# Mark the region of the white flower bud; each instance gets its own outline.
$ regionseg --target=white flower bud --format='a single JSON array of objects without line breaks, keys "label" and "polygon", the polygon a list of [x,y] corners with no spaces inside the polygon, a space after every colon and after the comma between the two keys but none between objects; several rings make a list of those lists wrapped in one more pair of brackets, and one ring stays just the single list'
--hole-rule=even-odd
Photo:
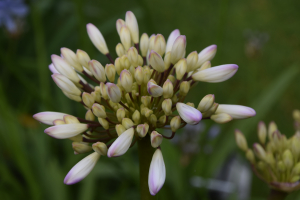
[{"label": "white flower bud", "polygon": [[202,118],[202,116],[201,112],[194,108],[183,103],[177,103],[176,106],[178,112],[180,116],[186,123],[194,125],[199,123]]},{"label": "white flower bud", "polygon": [[135,16],[131,11],[127,11],[126,13],[125,20],[127,26],[130,31],[131,35],[131,36],[133,43],[138,44],[139,42],[139,30],[137,20]]},{"label": "white flower bud", "polygon": [[162,142],[163,138],[161,134],[160,134],[156,131],[152,131],[151,136],[151,145],[154,149],[155,148],[159,147]]},{"label": "white flower bud", "polygon": [[181,35],[179,36],[178,36],[174,42],[173,47],[172,45],[171,56],[171,62],[172,64],[176,64],[176,62],[180,59],[184,57],[186,48],[186,36],[182,35]]},{"label": "white flower bud", "polygon": [[64,47],[64,48],[59,49],[61,50],[61,54],[68,64],[73,67],[78,71],[81,72],[83,71],[83,68],[78,59],[76,55],[73,51],[69,49]]},{"label": "white flower bud", "polygon": [[105,82],[106,81],[105,70],[103,66],[102,67],[101,63],[95,60],[92,60],[88,62],[89,66],[89,68],[95,77],[95,78],[101,82]]},{"label": "white flower bud", "polygon": [[153,50],[159,54],[161,57],[165,52],[166,46],[166,42],[164,36],[160,34],[157,34],[155,38],[154,43]]},{"label": "white flower bud", "polygon": [[163,89],[159,86],[155,84],[150,80],[147,85],[147,90],[150,95],[154,97],[157,97],[162,96],[163,92]]},{"label": "white flower bud", "polygon": [[120,77],[120,82],[122,86],[125,90],[127,92],[131,92],[132,90],[133,79],[131,73],[127,70],[125,69],[121,72]]},{"label": "white flower bud", "polygon": [[214,57],[216,53],[217,49],[217,45],[213,45],[209,46],[202,50],[198,55],[198,62],[197,66],[200,67],[203,63],[207,61],[211,61]]},{"label": "white flower bud", "polygon": [[111,101],[115,103],[119,103],[121,99],[122,95],[121,97],[121,92],[118,86],[112,83],[106,83],[106,91]]},{"label": "white flower bud", "polygon": [[169,53],[172,49],[172,47],[174,43],[178,36],[180,36],[180,31],[178,29],[174,29],[176,30],[172,31],[168,38],[165,52],[167,54],[168,51]]},{"label": "white flower bud", "polygon": [[131,38],[130,31],[127,26],[122,26],[120,30],[120,39],[125,49],[126,52],[131,46]]},{"label": "white flower bud", "polygon": [[226,113],[232,116],[233,119],[243,119],[255,116],[256,114],[255,110],[249,107],[238,105],[220,104],[219,105],[216,111],[216,114],[221,113]]},{"label": "white flower bud", "polygon": [[165,66],[164,62],[162,58],[158,53],[153,50],[152,49],[149,55],[149,63],[154,69],[160,73],[164,72],[165,70]]},{"label": "white flower bud", "polygon": [[230,114],[224,113],[220,113],[218,114],[212,115],[210,118],[217,123],[224,124],[222,123],[226,123],[232,120],[233,119],[232,116],[228,115]]},{"label": "white flower bud", "polygon": [[140,47],[141,53],[143,57],[146,57],[149,45],[149,36],[145,33],[143,33],[140,40]]},{"label": "white flower bud", "polygon": [[69,79],[75,83],[79,83],[80,80],[77,74],[73,68],[62,58],[58,56],[53,54],[52,56],[51,54],[51,59],[53,64],[59,73],[65,76]]},{"label": "white flower bud", "polygon": [[89,56],[85,51],[78,49],[76,53],[77,58],[79,63],[86,68],[90,70],[89,67],[88,62],[91,60]]},{"label": "white flower bud", "polygon": [[106,43],[101,33],[97,27],[90,23],[86,25],[88,34],[90,39],[94,45],[101,53],[105,55],[109,53],[109,51],[107,47]]},{"label": "white flower bud", "polygon": [[46,129],[45,130],[44,132],[50,136],[59,139],[64,139],[68,138],[73,137],[87,130],[88,129],[88,125],[86,124],[62,124],[64,125],[53,126]]},{"label": "white flower bud", "polygon": [[34,115],[33,114],[33,118],[42,123],[49,125],[54,125],[53,122],[55,120],[60,119],[58,120],[63,120],[63,117],[68,114],[57,112],[42,112],[38,113]]},{"label": "white flower bud", "polygon": [[71,94],[79,96],[80,94],[81,96],[81,91],[77,88],[75,84],[66,77],[60,74],[55,74],[51,75],[52,78],[58,87],[64,91]]},{"label": "white flower bud", "polygon": [[108,157],[117,157],[122,155],[126,153],[130,146],[131,145],[134,134],[134,130],[132,127],[121,134],[112,144],[109,148],[107,154]]},{"label": "white flower bud", "polygon": [[113,64],[107,64],[105,67],[105,73],[107,77],[110,82],[114,83],[115,77],[116,72],[115,67]]}]

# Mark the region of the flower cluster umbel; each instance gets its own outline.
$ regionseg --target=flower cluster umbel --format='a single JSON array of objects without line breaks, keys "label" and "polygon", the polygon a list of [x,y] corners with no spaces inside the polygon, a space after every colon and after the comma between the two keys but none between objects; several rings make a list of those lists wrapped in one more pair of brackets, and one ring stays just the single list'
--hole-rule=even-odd
[{"label": "flower cluster umbel", "polygon": [[259,122],[258,127],[258,135],[259,143],[253,143],[253,150],[248,147],[245,137],[238,129],[235,133],[236,142],[239,148],[245,151],[247,159],[251,162],[253,170],[258,177],[267,183],[268,183],[271,188],[285,192],[291,192],[300,189],[300,125],[300,110],[295,110],[293,114],[296,132],[291,138],[288,138],[279,131],[275,122],[269,122],[268,129],[263,121]]},{"label": "flower cluster umbel", "polygon": [[[81,180],[88,175],[101,155],[112,157],[122,156],[137,140],[143,139],[146,135],[150,135],[149,143],[156,149],[151,162],[148,181],[150,193],[154,195],[161,189],[165,180],[165,166],[160,146],[164,137],[171,140],[177,130],[188,124],[197,124],[202,119],[211,119],[218,123],[225,123],[235,119],[247,118],[255,115],[255,111],[249,107],[234,105],[219,105],[212,94],[206,95],[200,102],[197,108],[191,103],[182,103],[189,91],[198,81],[215,83],[225,81],[234,75],[238,69],[238,65],[230,64],[212,67],[210,61],[216,54],[216,45],[212,45],[202,50],[199,54],[195,51],[185,57],[186,49],[186,37],[177,30],[172,31],[166,43],[164,36],[160,34],[148,36],[145,32],[139,37],[138,23],[134,14],[128,11],[124,20],[118,18],[116,26],[121,42],[116,47],[118,58],[113,59],[109,52],[105,41],[100,31],[92,24],[87,24],[87,31],[90,38],[97,49],[109,59],[110,63],[103,66],[100,62],[91,59],[85,51],[79,50],[75,53],[67,48],[61,48],[61,56],[51,55],[52,63],[49,67],[53,73],[52,78],[57,85],[67,97],[82,104],[87,110],[85,118],[76,117],[64,113],[52,112],[44,112],[33,115],[35,119],[41,122],[52,126],[44,132],[57,139],[71,139],[75,154],[88,152],[94,150],[94,152],[82,160],[72,168],[63,181],[67,184],[73,184]],[[172,130],[172,136],[166,136],[155,130],[159,128]],[[95,86],[87,82],[81,75],[85,76],[96,84]],[[179,115],[174,114],[177,109]]]}]

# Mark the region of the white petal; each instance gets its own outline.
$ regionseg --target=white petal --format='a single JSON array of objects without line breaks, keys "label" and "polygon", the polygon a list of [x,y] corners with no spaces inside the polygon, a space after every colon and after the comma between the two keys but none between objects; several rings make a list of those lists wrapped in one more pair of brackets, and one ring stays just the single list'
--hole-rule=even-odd
[{"label": "white petal", "polygon": [[134,129],[132,127],[124,132],[113,142],[108,151],[107,156],[110,157],[117,157],[122,155],[126,153],[130,146],[131,145],[134,133]]},{"label": "white petal", "polygon": [[166,175],[166,171],[164,162],[162,154],[160,149],[157,149],[154,154],[152,158],[152,160],[150,166],[148,180],[149,192],[150,190],[151,195],[156,195],[162,187],[165,181]]},{"label": "white petal", "polygon": [[45,130],[44,132],[50,136],[59,139],[64,139],[68,138],[73,137],[87,130],[88,129],[88,125],[86,124],[62,124],[64,125],[59,125],[50,127],[46,129]]},{"label": "white petal", "polygon": [[199,68],[204,62],[209,61],[213,59],[216,53],[217,49],[217,45],[211,45],[207,47],[201,51],[198,55],[198,60],[197,64]]},{"label": "white petal", "polygon": [[204,70],[199,71],[192,75],[192,78],[197,81],[208,82],[213,83],[222,82],[227,80],[233,76],[236,72],[238,70],[238,66],[234,64],[229,64],[225,65],[222,65],[214,67],[209,68]]},{"label": "white petal", "polygon": [[171,51],[173,45],[176,39],[180,34],[180,31],[178,29],[174,29],[176,30],[172,31],[168,38],[166,48],[165,54],[166,53],[168,52]]},{"label": "white petal", "polygon": [[94,152],[83,159],[79,162],[69,171],[64,180],[64,183],[68,185],[74,184],[82,180],[83,179],[91,172],[99,158],[100,158],[100,154],[99,154],[96,152]]},{"label": "white petal", "polygon": [[200,111],[194,108],[183,103],[177,103],[176,106],[178,112],[180,116],[186,123],[194,125],[199,123],[202,118],[202,115]]},{"label": "white petal", "polygon": [[238,105],[220,104],[217,109],[216,111],[216,115],[218,113],[226,113],[232,116],[233,119],[243,119],[255,116],[256,114],[255,110],[249,107]]},{"label": "white petal", "polygon": [[68,114],[57,112],[39,112],[41,113],[36,113],[38,114],[33,115],[33,118],[42,123],[49,125],[54,125],[53,122],[54,120],[58,119],[63,120],[63,117]]}]

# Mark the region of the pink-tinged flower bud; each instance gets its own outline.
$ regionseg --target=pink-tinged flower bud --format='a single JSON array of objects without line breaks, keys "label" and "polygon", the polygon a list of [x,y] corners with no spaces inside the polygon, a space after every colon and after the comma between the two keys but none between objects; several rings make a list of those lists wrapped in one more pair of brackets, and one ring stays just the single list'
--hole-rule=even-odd
[{"label": "pink-tinged flower bud", "polygon": [[126,52],[131,46],[131,38],[130,31],[127,26],[122,26],[120,30],[120,39],[125,49]]},{"label": "pink-tinged flower bud", "polygon": [[46,129],[45,130],[44,132],[50,136],[54,138],[60,139],[64,139],[68,138],[73,137],[87,130],[88,129],[88,125],[86,124],[62,124],[64,125],[53,126]]},{"label": "pink-tinged flower bud", "polygon": [[149,45],[149,36],[145,33],[143,33],[140,40],[140,47],[141,53],[143,57],[146,57]]},{"label": "pink-tinged flower bud", "polygon": [[55,73],[60,74],[57,70],[53,64],[52,62],[49,66],[49,69],[52,73],[53,75]]},{"label": "pink-tinged flower bud", "polygon": [[183,103],[177,103],[176,106],[178,112],[180,116],[186,123],[194,125],[199,123],[202,118],[202,115],[200,111],[194,108]]},{"label": "pink-tinged flower bud", "polygon": [[101,155],[96,152],[94,152],[83,159],[79,162],[69,171],[64,180],[64,183],[68,185],[74,184],[80,181],[86,177],[92,170],[100,157],[100,156]]},{"label": "pink-tinged flower bud", "polygon": [[147,86],[147,90],[150,95],[154,97],[157,97],[162,96],[163,92],[163,90],[160,86],[155,84],[151,81],[152,79],[148,82]]},{"label": "pink-tinged flower bud", "polygon": [[120,82],[122,86],[125,90],[127,92],[131,92],[132,90],[133,79],[131,74],[128,70],[124,69],[124,71],[123,69],[120,75]]},{"label": "pink-tinged flower bud", "polygon": [[106,81],[105,70],[101,63],[95,60],[92,60],[88,62],[89,66],[89,68],[94,76],[95,76],[95,78],[101,82],[105,82]]},{"label": "pink-tinged flower bud", "polygon": [[86,68],[89,69],[88,62],[91,60],[89,56],[85,51],[78,49],[77,50],[76,55],[79,63]]},{"label": "pink-tinged flower bud", "polygon": [[160,55],[156,52],[153,50],[151,50],[151,51],[148,58],[149,59],[149,63],[154,69],[160,73],[164,72],[165,70],[165,66],[164,61]]},{"label": "pink-tinged flower bud", "polygon": [[196,81],[208,82],[213,83],[222,82],[227,80],[233,76],[237,71],[238,70],[238,66],[234,64],[229,64],[225,65],[222,65],[214,67],[199,71],[192,75],[192,78]]},{"label": "pink-tinged flower bud", "polygon": [[202,50],[198,55],[198,62],[197,66],[200,67],[203,63],[207,61],[211,61],[214,57],[216,53],[217,49],[217,45],[213,45],[209,46]]},{"label": "pink-tinged flower bud", "polygon": [[116,22],[116,28],[119,35],[120,35],[120,31],[123,25],[124,27],[126,25],[124,20],[122,19],[118,19]]},{"label": "pink-tinged flower bud", "polygon": [[83,68],[78,59],[75,53],[71,50],[65,47],[64,47],[59,50],[61,50],[61,54],[64,59],[70,66],[74,67],[76,71],[82,72],[83,70]]},{"label": "pink-tinged flower bud", "polygon": [[221,113],[226,113],[232,116],[233,119],[243,119],[255,116],[256,114],[255,110],[249,107],[238,105],[220,104],[219,105],[216,111],[216,114]]},{"label": "pink-tinged flower bud", "polygon": [[154,43],[153,50],[159,54],[161,56],[165,53],[166,43],[164,36],[160,34],[157,34],[155,38]]},{"label": "pink-tinged flower bud", "polygon": [[165,53],[170,52],[172,49],[172,47],[174,43],[178,36],[180,36],[180,31],[178,29],[174,29],[176,30],[172,31],[168,38],[167,42],[166,47]]},{"label": "pink-tinged flower bud", "polygon": [[134,134],[134,128],[130,128],[121,134],[112,144],[108,150],[107,155],[109,157],[117,157],[122,155],[126,153],[130,146],[131,145]]},{"label": "pink-tinged flower bud", "polygon": [[136,130],[140,138],[141,136],[142,138],[146,136],[147,132],[148,132],[149,126],[146,122],[145,124],[141,124],[137,126]]},{"label": "pink-tinged flower bud", "polygon": [[149,190],[151,195],[156,195],[162,187],[165,181],[166,175],[166,171],[164,162],[161,150],[159,149],[157,149],[154,153],[150,166],[149,172],[148,181]]},{"label": "pink-tinged flower bud", "polygon": [[106,83],[106,90],[109,97],[112,102],[116,103],[120,102],[121,98],[121,92],[118,86],[112,83]]},{"label": "pink-tinged flower bud", "polygon": [[172,64],[176,64],[176,62],[180,59],[184,57],[186,48],[186,36],[182,35],[181,35],[179,36],[178,36],[174,42],[173,47],[172,45],[171,56],[171,62]]},{"label": "pink-tinged flower bud", "polygon": [[52,56],[51,54],[51,59],[53,64],[59,73],[65,76],[72,81],[76,83],[78,83],[80,80],[77,74],[73,68],[62,58],[59,56],[53,54]]},{"label": "pink-tinged flower bud", "polygon": [[139,29],[137,20],[135,16],[132,11],[127,11],[125,17],[125,21],[128,28],[130,30],[131,36],[133,43],[138,44],[139,42]]},{"label": "pink-tinged flower bud", "polygon": [[65,92],[78,96],[81,95],[81,91],[77,88],[75,84],[66,77],[60,74],[54,74],[50,76],[53,78],[51,79],[53,79],[57,86]]},{"label": "pink-tinged flower bud", "polygon": [[109,51],[106,44],[105,40],[102,35],[98,28],[92,24],[90,23],[86,25],[88,34],[90,39],[94,45],[101,53],[105,55],[109,53]]},{"label": "pink-tinged flower bud", "polygon": [[224,124],[222,123],[226,123],[232,120],[233,119],[232,116],[228,115],[230,114],[224,113],[220,113],[218,114],[212,115],[210,118],[217,123]]},{"label": "pink-tinged flower bud", "polygon": [[53,122],[55,120],[60,119],[58,120],[63,120],[63,117],[68,114],[57,112],[42,112],[38,113],[34,115],[33,116],[34,119],[42,123],[49,125],[54,125]]},{"label": "pink-tinged flower bud", "polygon": [[159,147],[162,142],[163,138],[161,134],[160,134],[156,131],[152,131],[151,136],[151,145],[154,149],[155,148]]}]

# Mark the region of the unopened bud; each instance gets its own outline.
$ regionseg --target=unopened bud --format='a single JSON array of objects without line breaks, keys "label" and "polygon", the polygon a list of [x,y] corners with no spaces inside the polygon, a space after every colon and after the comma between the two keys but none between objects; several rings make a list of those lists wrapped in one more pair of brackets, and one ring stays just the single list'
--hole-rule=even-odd
[{"label": "unopened bud", "polygon": [[93,150],[103,156],[106,155],[107,155],[107,150],[108,152],[107,145],[105,143],[101,142],[96,142],[98,143],[94,143],[92,146]]},{"label": "unopened bud", "polygon": [[203,113],[207,111],[211,108],[214,103],[215,99],[215,96],[213,94],[209,94],[207,95],[203,98],[202,99],[199,104],[197,109]]},{"label": "unopened bud", "polygon": [[120,43],[118,43],[116,47],[116,52],[118,56],[119,57],[120,57],[126,54],[125,50],[122,44]]},{"label": "unopened bud", "polygon": [[143,57],[146,57],[149,45],[149,36],[145,33],[143,33],[140,40],[140,47],[141,53]]},{"label": "unopened bud", "polygon": [[133,65],[135,67],[139,66],[138,65],[138,53],[136,48],[134,47],[130,47],[127,52],[127,56],[132,66]]},{"label": "unopened bud", "polygon": [[107,120],[103,118],[98,118],[99,123],[101,124],[103,128],[107,130],[108,128],[109,130],[109,124]]},{"label": "unopened bud", "polygon": [[84,92],[83,91],[82,97],[83,103],[89,108],[91,108],[95,101],[94,102],[94,98],[91,94]]},{"label": "unopened bud", "polygon": [[180,59],[178,62],[177,62],[175,66],[176,72],[176,76],[177,80],[181,80],[186,72],[187,70],[187,63],[185,58]]},{"label": "unopened bud", "polygon": [[171,98],[173,95],[173,90],[174,90],[172,82],[168,79],[167,79],[163,85],[163,97],[166,98]]},{"label": "unopened bud", "polygon": [[130,31],[131,36],[133,43],[138,44],[139,42],[139,30],[137,20],[135,16],[132,11],[127,11],[126,14],[125,18],[125,22],[127,26]]},{"label": "unopened bud", "polygon": [[121,71],[123,70],[123,66],[121,64],[121,58],[119,57],[115,60],[115,64],[114,62],[115,66],[115,68],[118,75],[120,75]]},{"label": "unopened bud", "polygon": [[141,85],[143,82],[143,68],[139,66],[135,69],[135,71],[134,76],[136,81],[138,85]]},{"label": "unopened bud", "polygon": [[284,172],[286,170],[286,166],[284,165],[283,161],[278,161],[277,164],[277,168],[280,172]]},{"label": "unopened bud", "polygon": [[232,120],[233,119],[229,114],[225,113],[220,113],[218,114],[212,115],[210,118],[217,123],[224,124],[222,123],[226,123]]},{"label": "unopened bud", "polygon": [[255,143],[253,146],[254,151],[257,157],[264,161],[266,160],[266,153],[264,149],[259,143]]},{"label": "unopened bud", "polygon": [[186,60],[187,62],[187,72],[190,72],[196,70],[198,66],[198,55],[196,51],[192,52],[191,52],[188,56]]},{"label": "unopened bud", "polygon": [[124,108],[122,107],[123,108],[119,108],[116,113],[117,118],[119,122],[122,122],[122,119],[125,117],[126,113]]},{"label": "unopened bud", "polygon": [[64,115],[64,117],[63,118],[66,124],[79,124],[80,123],[78,119],[75,117],[71,115]]},{"label": "unopened bud", "polygon": [[154,97],[157,97],[162,96],[163,92],[163,90],[160,86],[155,84],[150,80],[147,85],[147,90],[150,95]]},{"label": "unopened bud", "polygon": [[51,59],[53,64],[58,72],[66,77],[75,83],[78,83],[80,80],[77,74],[73,68],[62,58],[59,56],[53,54],[52,56],[51,54]]},{"label": "unopened bud", "polygon": [[172,132],[176,132],[179,128],[181,124],[181,118],[179,116],[175,116],[175,118],[174,116],[170,122],[170,125]]},{"label": "unopened bud", "polygon": [[172,64],[176,64],[176,62],[184,56],[186,48],[186,36],[182,35],[181,35],[177,37],[172,46],[171,53],[171,62]]},{"label": "unopened bud", "polygon": [[181,81],[179,93],[181,96],[186,96],[188,93],[190,89],[190,83],[187,81],[183,81],[182,83]]},{"label": "unopened bud", "polygon": [[209,117],[215,113],[219,105],[218,103],[213,103],[213,104],[209,110],[205,111],[207,112],[202,113],[202,117],[205,118]]},{"label": "unopened bud", "polygon": [[217,50],[217,46],[216,45],[212,45],[210,46],[209,46],[202,50],[198,55],[198,64],[196,65],[201,66],[204,62],[209,61],[213,59],[215,55]]},{"label": "unopened bud", "polygon": [[66,61],[70,66],[74,67],[74,69],[80,72],[84,71],[83,70],[83,68],[78,59],[76,55],[73,51],[69,49],[64,47],[64,48],[59,49],[61,50],[61,54]]},{"label": "unopened bud", "polygon": [[178,29],[174,29],[176,30],[172,31],[168,38],[167,42],[166,49],[165,53],[167,54],[167,52],[171,52],[172,48],[173,45],[178,36],[180,36],[180,31]]},{"label": "unopened bud", "polygon": [[159,54],[161,56],[165,53],[166,43],[164,36],[160,34],[157,34],[155,38],[154,43],[153,50]]},{"label": "unopened bud", "polygon": [[92,149],[93,148],[86,143],[80,142],[73,142],[72,145],[72,147],[75,152],[80,154],[90,152]]},{"label": "unopened bud", "polygon": [[90,108],[86,113],[85,115],[85,119],[90,121],[94,121],[95,120],[95,116]]},{"label": "unopened bud", "polygon": [[100,92],[102,97],[106,100],[108,99],[107,88],[106,90],[107,86],[102,82],[100,84]]},{"label": "unopened bud", "polygon": [[249,148],[246,152],[246,157],[253,165],[255,162],[255,157],[253,151],[250,149]]},{"label": "unopened bud", "polygon": [[137,124],[139,123],[141,119],[140,112],[137,110],[136,109],[132,116],[132,118],[136,125]]},{"label": "unopened bud", "polygon": [[120,31],[121,27],[126,25],[125,21],[122,19],[118,19],[116,22],[116,28],[119,35],[120,35]]},{"label": "unopened bud", "polygon": [[123,132],[127,131],[126,130],[125,127],[122,125],[121,124],[117,124],[115,128],[116,128],[116,131],[119,137]]},{"label": "unopened bud", "polygon": [[152,114],[151,114],[149,118],[149,122],[150,122],[152,126],[156,127],[157,119],[156,115]]},{"label": "unopened bud", "polygon": [[282,157],[284,165],[288,168],[286,169],[290,169],[292,168],[294,163],[293,160],[293,156],[290,150],[288,149],[284,151]]},{"label": "unopened bud", "polygon": [[142,104],[146,106],[147,107],[149,105],[151,97],[149,99],[149,96],[142,96],[141,99]]},{"label": "unopened bud", "polygon": [[164,57],[165,70],[169,69],[169,68],[171,65],[171,52],[167,52]]},{"label": "unopened bud", "polygon": [[127,70],[125,69],[121,72],[120,77],[120,81],[122,86],[125,90],[127,92],[131,92],[132,90],[133,79],[131,73]]},{"label": "unopened bud", "polygon": [[115,77],[116,72],[115,67],[113,64],[107,64],[105,68],[105,72],[107,77],[110,82],[114,83]]},{"label": "unopened bud", "polygon": [[89,62],[91,60],[89,56],[85,51],[78,49],[76,53],[77,59],[80,64],[86,68],[89,69],[88,61]]},{"label": "unopened bud", "polygon": [[149,127],[149,126],[146,122],[145,124],[141,124],[137,126],[136,130],[140,138],[141,137],[145,137],[148,131]]},{"label": "unopened bud", "polygon": [[57,119],[53,121],[53,125],[57,126],[58,125],[66,124],[64,120],[58,119]]},{"label": "unopened bud", "polygon": [[209,61],[205,61],[207,62],[204,62],[198,70],[199,71],[207,69],[211,67],[211,62]]},{"label": "unopened bud", "polygon": [[277,126],[275,122],[273,121],[269,123],[268,130],[268,136],[269,140],[272,140],[272,136],[273,132],[275,132],[277,130]]},{"label": "unopened bud", "polygon": [[167,79],[170,80],[173,85],[175,84],[176,80],[176,79],[173,75],[169,75]]},{"label": "unopened bud", "polygon": [[121,92],[118,86],[112,83],[108,83],[110,82],[106,83],[106,90],[109,97],[112,102],[116,103],[120,102],[121,98]]},{"label": "unopened bud", "polygon": [[127,56],[128,55],[123,55],[121,58],[121,64],[123,67],[123,68],[128,70],[130,68],[131,64]]},{"label": "unopened bud", "polygon": [[120,30],[120,39],[125,49],[126,52],[131,46],[131,38],[130,31],[127,26],[122,26]]},{"label": "unopened bud", "polygon": [[95,103],[94,105],[93,103],[92,110],[95,116],[99,117],[100,118],[106,118],[107,116],[105,111],[105,107],[102,105]]},{"label": "unopened bud", "polygon": [[123,118],[122,121],[122,125],[126,128],[124,129],[128,129],[131,128],[133,125],[134,127],[134,124],[132,120],[128,118]]},{"label": "unopened bud", "polygon": [[67,98],[68,96],[68,98],[77,102],[81,102],[82,100],[80,96],[74,95],[66,92],[62,90],[62,91]]},{"label": "unopened bud", "polygon": [[94,45],[102,54],[106,55],[109,51],[107,47],[106,43],[101,33],[93,24],[90,23],[86,25],[87,29],[87,30],[89,37]]},{"label": "unopened bud", "polygon": [[70,94],[78,96],[81,95],[81,91],[77,88],[75,84],[66,77],[64,75],[58,74],[52,74],[51,76],[54,81],[59,88],[65,92]]},{"label": "unopened bud", "polygon": [[145,111],[144,115],[145,113],[145,117],[148,117],[146,118],[151,117],[149,116],[153,114],[153,111],[147,108],[144,109]]},{"label": "unopened bud", "polygon": [[91,93],[91,94],[93,97],[95,101],[95,102],[100,103],[101,103],[101,97],[100,92],[95,92],[97,91]]},{"label": "unopened bud", "polygon": [[158,120],[160,124],[164,125],[166,122],[166,115],[162,115],[164,116],[161,116]]},{"label": "unopened bud", "polygon": [[152,131],[151,136],[151,145],[154,149],[155,148],[159,147],[162,142],[163,138],[161,134],[160,134],[156,131]]},{"label": "unopened bud", "polygon": [[158,53],[153,50],[152,49],[149,55],[149,59],[148,57],[150,65],[157,71],[160,73],[164,72],[165,70],[165,66],[164,62],[162,58]]},{"label": "unopened bud", "polygon": [[167,116],[172,114],[172,100],[170,99],[165,99],[162,103],[162,109],[164,112],[166,116],[167,114]]},{"label": "unopened bud", "polygon": [[103,66],[102,67],[101,63],[95,60],[90,60],[88,64],[89,64],[89,68],[95,77],[95,78],[101,82],[105,82],[106,80],[105,74],[105,70]]},{"label": "unopened bud", "polygon": [[241,150],[246,151],[247,151],[248,147],[246,139],[242,132],[238,130],[235,130],[235,139],[238,146]]},{"label": "unopened bud", "polygon": [[267,131],[265,123],[262,121],[260,121],[258,125],[258,137],[261,144],[265,144],[266,141]]}]

